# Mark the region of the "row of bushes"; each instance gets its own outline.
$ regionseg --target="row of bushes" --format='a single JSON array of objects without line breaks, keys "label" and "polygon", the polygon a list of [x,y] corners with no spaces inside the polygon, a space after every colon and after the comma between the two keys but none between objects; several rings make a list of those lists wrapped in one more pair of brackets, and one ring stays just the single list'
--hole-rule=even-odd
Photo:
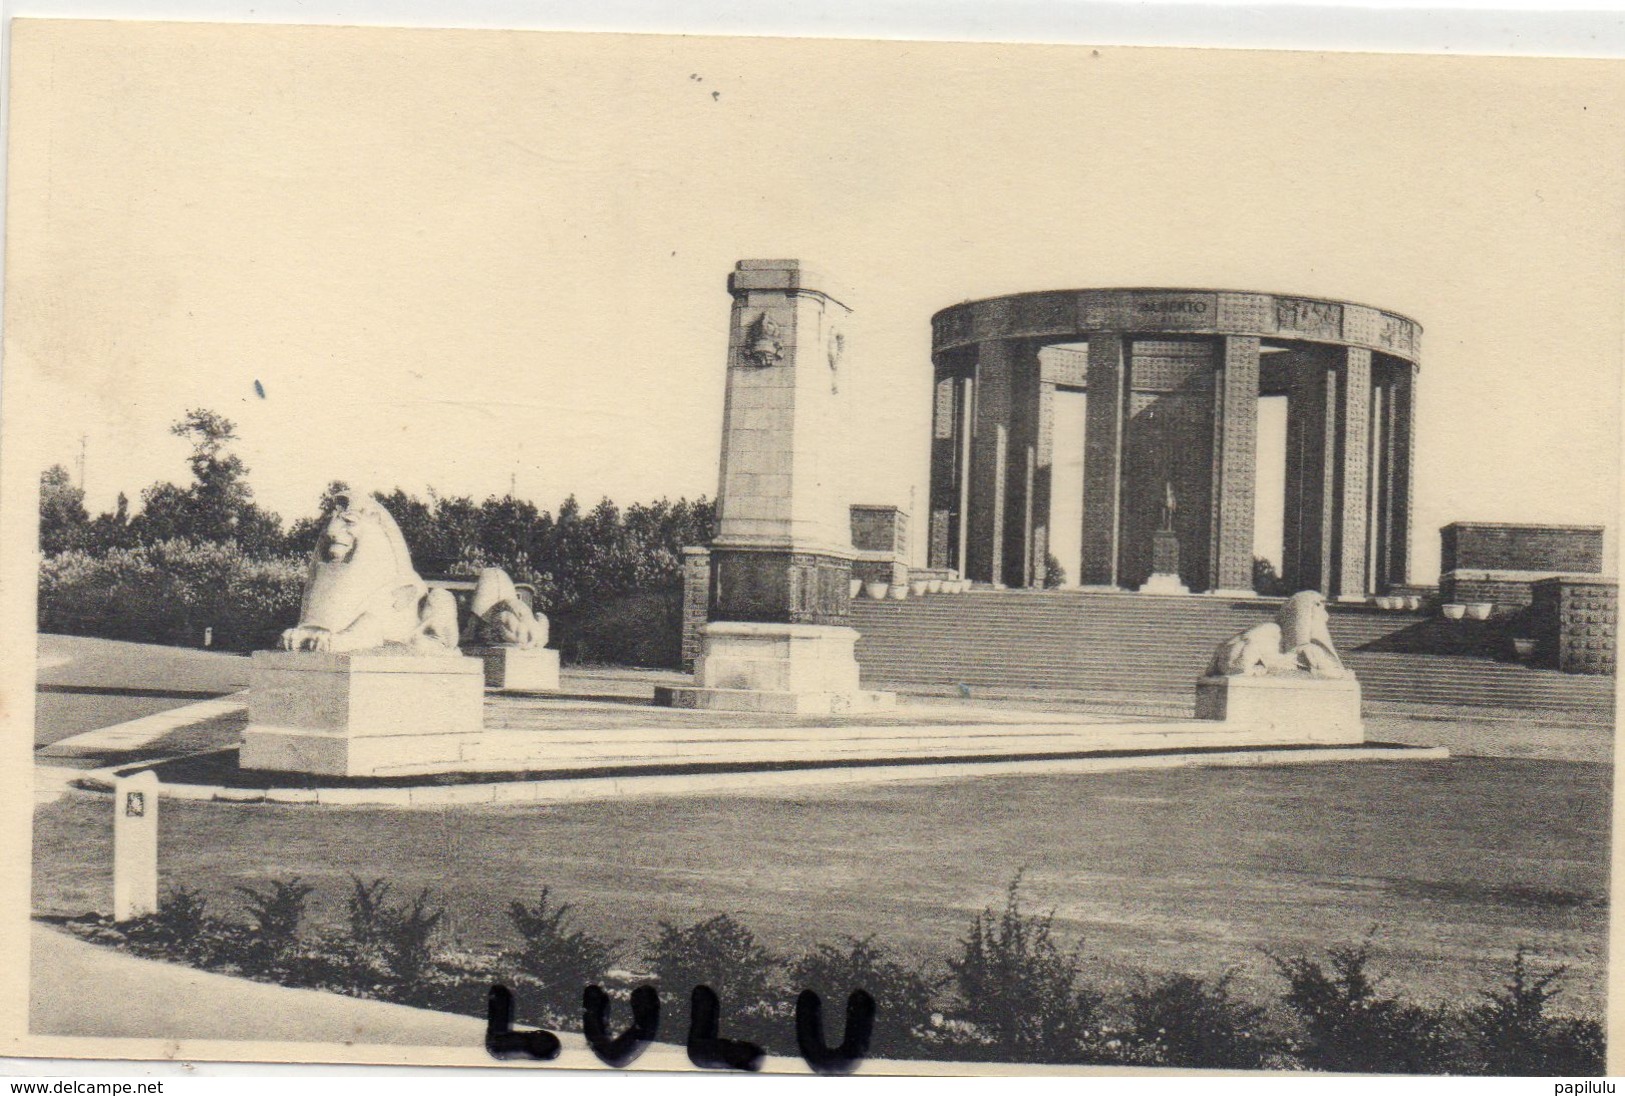
[{"label": "row of bushes", "polygon": [[[108,550],[100,554],[73,549],[44,558],[40,569],[38,623],[40,631],[187,646],[203,645],[205,629],[210,629],[212,646],[241,652],[275,646],[281,631],[296,624],[307,565],[301,558],[253,558],[234,544],[170,540],[142,546]],[[682,590],[674,580],[648,590],[626,593],[601,604],[571,607],[553,614],[551,624],[558,645],[569,660],[648,666],[677,666],[680,656]],[[480,559],[452,566],[453,572],[477,573]]]},{"label": "row of bushes", "polygon": [[99,555],[75,549],[44,558],[40,569],[38,620],[42,631],[179,645],[202,645],[205,628],[212,629],[214,644],[228,649],[245,650],[274,646],[281,631],[297,622],[306,566],[297,560],[251,558],[235,545],[171,540],[141,547],[111,550]]},{"label": "row of bushes", "polygon": [[[659,987],[666,1007],[662,1039],[682,1041],[689,990],[705,983],[722,998],[724,1035],[757,1043],[773,1053],[794,1054],[794,998],[805,987],[839,1003],[854,988],[867,990],[878,1004],[872,1053],[875,1057],[1012,1062],[1105,1063],[1207,1068],[1530,1075],[1598,1075],[1604,1067],[1603,1029],[1598,1020],[1553,1014],[1562,968],[1536,972],[1518,949],[1503,983],[1474,1005],[1425,1005],[1380,991],[1372,972],[1371,942],[1315,956],[1273,957],[1284,987],[1277,1001],[1260,1003],[1238,998],[1231,974],[1142,976],[1131,992],[1111,994],[1087,982],[1081,952],[1061,946],[1050,915],[1024,912],[1017,877],[1002,908],[982,911],[942,963],[907,964],[886,956],[871,940],[851,940],[790,957],[774,955],[741,923],[727,914],[685,926],[662,922],[637,950],[584,929],[545,887],[535,905],[514,902],[508,912],[515,943],[500,954],[477,956],[436,946],[442,916],[427,891],[396,898],[387,882],[354,879],[341,931],[301,932],[312,887],[297,880],[244,889],[241,920],[214,918],[198,893],[180,887],[167,894],[159,912],[118,930],[95,918],[74,924],[85,935],[147,955],[273,981],[482,1016],[489,987],[498,982],[514,989],[521,1021],[556,1030],[579,1030],[583,987],[602,984],[623,1004],[632,987],[650,981]],[[645,973],[618,969],[631,962]]]}]

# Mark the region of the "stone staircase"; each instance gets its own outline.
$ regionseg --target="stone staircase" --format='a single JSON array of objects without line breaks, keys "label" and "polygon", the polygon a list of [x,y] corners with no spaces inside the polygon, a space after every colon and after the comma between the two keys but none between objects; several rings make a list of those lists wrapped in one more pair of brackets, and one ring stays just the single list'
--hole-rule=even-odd
[{"label": "stone staircase", "polygon": [[[1039,691],[1080,698],[1095,696],[1143,703],[1171,711],[1191,708],[1194,681],[1222,639],[1274,616],[1280,602],[1057,591],[973,591],[965,594],[928,596],[901,601],[854,600],[853,624],[862,634],[856,652],[866,687],[952,689],[962,685],[977,693]],[[1497,645],[1487,628],[1474,622],[1448,622],[1422,614],[1333,606],[1330,628],[1340,652],[1360,681],[1367,707],[1508,709],[1559,713],[1582,722],[1612,722],[1615,679],[1565,674],[1490,658]]]}]

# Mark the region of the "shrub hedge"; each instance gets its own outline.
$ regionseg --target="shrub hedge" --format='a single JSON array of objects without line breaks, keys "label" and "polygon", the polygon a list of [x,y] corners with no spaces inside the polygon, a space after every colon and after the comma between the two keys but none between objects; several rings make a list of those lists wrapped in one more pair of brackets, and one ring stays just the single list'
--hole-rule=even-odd
[{"label": "shrub hedge", "polygon": [[306,567],[299,560],[251,558],[235,545],[171,540],[94,555],[77,549],[44,558],[40,572],[38,619],[40,631],[190,646],[203,645],[205,628],[213,629],[212,645],[236,651],[274,646],[281,631],[296,623]]},{"label": "shrub hedge", "polygon": [[520,1023],[580,1030],[585,983],[603,984],[622,1018],[632,988],[655,983],[663,1000],[661,1040],[682,1042],[693,984],[707,984],[721,995],[724,1034],[753,1041],[773,1053],[795,1056],[794,1000],[803,988],[825,998],[826,1041],[839,1042],[847,993],[862,988],[877,998],[873,1055],[886,1058],[1124,1064],[1198,1068],[1594,1076],[1604,1071],[1604,1028],[1596,1018],[1554,1013],[1563,967],[1536,971],[1518,948],[1502,984],[1473,1005],[1421,1004],[1378,991],[1371,943],[1330,950],[1326,960],[1301,954],[1275,960],[1285,986],[1273,1004],[1236,998],[1231,975],[1139,975],[1137,991],[1112,994],[1089,985],[1080,951],[1059,946],[1051,916],[1024,912],[1015,882],[1002,908],[978,913],[952,955],[913,963],[884,953],[867,940],[817,946],[799,957],[774,954],[745,925],[726,913],[686,925],[661,922],[639,948],[596,936],[543,888],[535,907],[516,902],[509,911],[517,942],[482,955],[435,944],[443,918],[427,892],[392,904],[386,882],[355,879],[339,927],[321,934],[303,926],[311,888],[295,880],[239,890],[244,905],[235,919],[213,916],[196,890],[171,889],[155,914],[118,928],[99,915],[72,919],[66,927],[94,941],[148,956],[261,979],[483,1017],[492,984],[512,989]]}]

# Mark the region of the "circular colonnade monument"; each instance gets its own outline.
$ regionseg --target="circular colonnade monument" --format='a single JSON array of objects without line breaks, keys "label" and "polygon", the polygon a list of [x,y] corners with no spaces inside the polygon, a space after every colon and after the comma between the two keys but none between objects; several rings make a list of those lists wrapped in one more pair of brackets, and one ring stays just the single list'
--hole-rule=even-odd
[{"label": "circular colonnade monument", "polygon": [[1407,582],[1420,324],[1402,315],[1351,302],[1253,292],[1162,288],[1128,288],[1030,292],[957,304],[933,316],[934,403],[928,562],[978,581],[1014,586],[1043,586],[1050,543],[1056,392],[1086,392],[1079,577],[1085,587],[1137,589],[1154,574],[1153,543],[1167,526],[1177,538],[1178,577],[1190,590],[1240,595],[1252,594],[1259,398],[1284,395],[1287,402],[1282,576],[1287,585],[1353,601]]}]

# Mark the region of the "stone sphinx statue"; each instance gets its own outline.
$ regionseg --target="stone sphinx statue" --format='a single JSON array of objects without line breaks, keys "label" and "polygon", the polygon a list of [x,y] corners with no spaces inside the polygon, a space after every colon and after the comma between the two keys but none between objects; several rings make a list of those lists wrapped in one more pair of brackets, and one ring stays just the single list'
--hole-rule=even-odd
[{"label": "stone sphinx statue", "polygon": [[549,625],[545,615],[534,613],[521,598],[510,576],[502,568],[488,567],[480,572],[470,606],[469,639],[476,644],[514,647],[524,650],[546,647],[549,635]]},{"label": "stone sphinx statue", "polygon": [[382,648],[401,648],[420,654],[456,654],[458,639],[456,602],[448,590],[430,589],[415,571],[403,536],[393,517],[366,492],[352,491],[339,495],[313,551],[302,599],[299,623],[281,634],[281,648],[292,651],[351,652]]},{"label": "stone sphinx statue", "polygon": [[1348,676],[1329,634],[1329,618],[1323,594],[1313,591],[1304,591],[1293,595],[1282,606],[1274,621],[1261,624],[1221,642],[1206,673],[1208,677],[1296,674],[1323,679],[1340,679]]}]

